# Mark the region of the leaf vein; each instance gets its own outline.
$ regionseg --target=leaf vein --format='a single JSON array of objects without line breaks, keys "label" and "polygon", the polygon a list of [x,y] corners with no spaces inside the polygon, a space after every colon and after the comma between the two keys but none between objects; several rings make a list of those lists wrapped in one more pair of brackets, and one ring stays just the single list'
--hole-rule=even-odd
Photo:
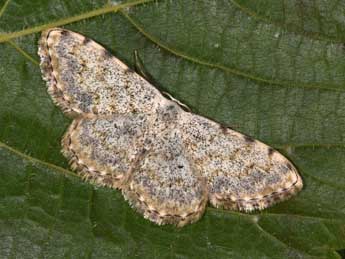
[{"label": "leaf vein", "polygon": [[304,171],[303,174],[303,175],[311,178],[312,179],[321,183],[329,186],[340,191],[344,191],[345,189],[345,185],[341,185],[329,182],[322,179]]},{"label": "leaf vein", "polygon": [[[330,43],[343,43],[345,42],[334,37],[330,37],[330,36],[320,32],[305,31],[295,30],[289,27],[289,26],[277,21],[274,21],[265,17],[260,15],[254,11],[250,9],[245,7],[239,3],[235,0],[230,0],[231,3],[244,13],[253,18],[260,21],[264,22],[268,24],[271,24],[289,32],[298,35],[305,36],[311,39],[320,40],[326,41]],[[301,19],[302,24],[301,27],[303,27],[303,19]]]},{"label": "leaf vein", "polygon": [[12,41],[10,40],[6,42],[8,43],[8,44],[14,48],[22,55],[29,60],[29,61],[38,66],[39,64],[39,62],[29,55],[26,51],[21,48],[16,44]]},{"label": "leaf vein", "polygon": [[345,148],[345,143],[303,143],[301,144],[297,143],[294,143],[290,144],[284,144],[286,145],[278,144],[272,144],[274,147],[280,150],[288,151],[292,149],[290,148],[323,148],[327,149],[336,148]]},{"label": "leaf vein", "polygon": [[[134,19],[124,12],[119,9],[118,12],[124,16],[138,31],[150,41],[171,54],[194,63],[212,68],[218,69],[231,74],[260,83],[265,83],[272,86],[280,86],[293,88],[316,89],[324,90],[341,92],[345,92],[345,89],[339,87],[341,86],[333,85],[329,85],[325,86],[321,84],[317,83],[310,83],[310,84],[298,82],[280,81],[264,78],[233,68],[228,67],[224,65],[213,63],[200,59],[196,57],[189,56],[181,51],[170,47],[162,42],[158,39],[143,29]],[[0,41],[1,43],[1,36]]]},{"label": "leaf vein", "polygon": [[14,148],[9,146],[3,142],[1,140],[0,143],[0,150],[1,148],[5,149],[10,152],[15,154],[23,159],[27,160],[32,163],[35,164],[35,163],[43,165],[49,168],[60,172],[64,174],[65,175],[69,175],[75,177],[77,177],[77,175],[71,171],[68,170],[53,164],[41,160],[28,155]]},{"label": "leaf vein", "polygon": [[332,222],[345,223],[345,221],[340,219],[328,218],[321,217],[317,216],[311,216],[296,214],[276,213],[267,212],[265,211],[255,214],[248,214],[241,212],[237,211],[227,210],[224,209],[211,207],[209,206],[207,210],[213,213],[220,213],[227,214],[233,216],[247,217],[248,218],[252,221],[254,221],[253,217],[290,217],[299,218],[302,220],[306,219],[313,220],[317,220],[327,222]]},{"label": "leaf vein", "polygon": [[302,251],[295,249],[297,248],[293,248],[288,244],[274,235],[270,232],[266,230],[257,223],[253,224],[264,234],[269,237],[270,237],[271,240],[283,245],[290,250],[291,249],[298,252],[304,254],[305,256],[305,252],[300,252]]},{"label": "leaf vein", "polygon": [[4,4],[0,10],[0,18],[1,18],[7,8],[9,3],[10,3],[11,0],[7,0]]}]

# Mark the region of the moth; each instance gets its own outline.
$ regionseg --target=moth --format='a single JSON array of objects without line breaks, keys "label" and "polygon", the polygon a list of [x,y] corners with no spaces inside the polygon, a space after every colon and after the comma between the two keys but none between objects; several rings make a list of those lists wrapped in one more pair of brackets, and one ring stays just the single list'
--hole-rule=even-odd
[{"label": "moth", "polygon": [[55,103],[68,116],[74,119],[62,140],[62,152],[70,162],[71,168],[75,170],[85,179],[95,184],[119,189],[128,203],[146,218],[158,224],[174,224],[180,227],[198,220],[203,214],[208,203],[214,207],[247,212],[263,209],[291,197],[301,190],[303,185],[301,177],[292,163],[277,151],[261,142],[204,117],[185,111],[174,98],[167,99],[151,84],[115,57],[98,43],[77,33],[62,28],[53,28],[43,32],[39,42],[40,65],[43,78],[47,83],[48,92]]}]

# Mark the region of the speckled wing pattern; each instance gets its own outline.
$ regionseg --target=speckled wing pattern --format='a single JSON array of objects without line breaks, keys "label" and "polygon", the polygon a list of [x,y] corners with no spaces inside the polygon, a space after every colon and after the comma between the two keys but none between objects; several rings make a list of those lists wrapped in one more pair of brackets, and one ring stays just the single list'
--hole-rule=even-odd
[{"label": "speckled wing pattern", "polygon": [[39,53],[43,78],[47,83],[49,93],[54,101],[73,121],[62,139],[62,152],[69,160],[72,168],[78,172],[83,178],[93,183],[121,190],[126,200],[146,218],[158,224],[173,224],[180,226],[197,221],[203,214],[208,202],[217,207],[248,212],[258,209],[263,209],[292,196],[302,189],[302,180],[295,167],[280,153],[269,146],[208,119],[183,110],[174,99],[167,99],[152,85],[129,68],[97,43],[77,33],[59,28],[54,28],[43,32],[39,44]]}]

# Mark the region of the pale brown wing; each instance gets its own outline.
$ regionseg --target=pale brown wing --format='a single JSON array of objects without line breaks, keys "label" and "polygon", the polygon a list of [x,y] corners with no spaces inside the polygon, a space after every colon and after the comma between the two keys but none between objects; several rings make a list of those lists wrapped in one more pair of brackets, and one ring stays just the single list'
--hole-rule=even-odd
[{"label": "pale brown wing", "polygon": [[54,101],[65,113],[71,116],[75,116],[79,114],[118,114],[134,112],[149,112],[153,110],[155,105],[163,98],[158,90],[129,68],[100,45],[94,41],[80,34],[67,30],[59,28],[54,28],[43,32],[40,40],[38,53],[41,59],[40,65],[43,78],[47,82],[48,90]]},{"label": "pale brown wing", "polygon": [[181,114],[180,125],[181,133],[186,150],[203,176],[207,177],[208,181],[209,200],[213,206],[243,211],[251,211],[257,209],[263,209],[288,198],[296,194],[303,186],[301,178],[293,164],[277,151],[263,143],[228,128],[225,128],[218,124],[203,117],[188,113]]},{"label": "pale brown wing", "polygon": [[97,117],[75,119],[66,133],[62,141],[63,153],[69,160],[73,169],[77,170],[82,177],[94,183],[115,188],[121,188],[127,177],[132,165],[143,148],[143,141],[148,128],[147,116],[135,114],[127,115],[114,115],[101,118]]},{"label": "pale brown wing", "polygon": [[190,158],[186,154],[180,137],[175,130],[168,129],[155,135],[151,143],[133,168],[127,185],[123,190],[124,196],[135,209],[144,215],[144,217],[158,224],[174,224],[180,227],[197,220],[202,216],[208,199],[206,181],[199,174]]}]

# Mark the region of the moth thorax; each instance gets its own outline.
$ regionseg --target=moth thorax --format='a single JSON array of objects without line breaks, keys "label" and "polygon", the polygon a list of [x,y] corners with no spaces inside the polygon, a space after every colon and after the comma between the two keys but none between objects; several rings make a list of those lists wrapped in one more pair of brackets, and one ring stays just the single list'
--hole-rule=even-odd
[{"label": "moth thorax", "polygon": [[178,118],[181,111],[181,108],[174,102],[170,101],[161,106],[157,109],[157,114],[160,119],[164,121],[176,121]]}]

